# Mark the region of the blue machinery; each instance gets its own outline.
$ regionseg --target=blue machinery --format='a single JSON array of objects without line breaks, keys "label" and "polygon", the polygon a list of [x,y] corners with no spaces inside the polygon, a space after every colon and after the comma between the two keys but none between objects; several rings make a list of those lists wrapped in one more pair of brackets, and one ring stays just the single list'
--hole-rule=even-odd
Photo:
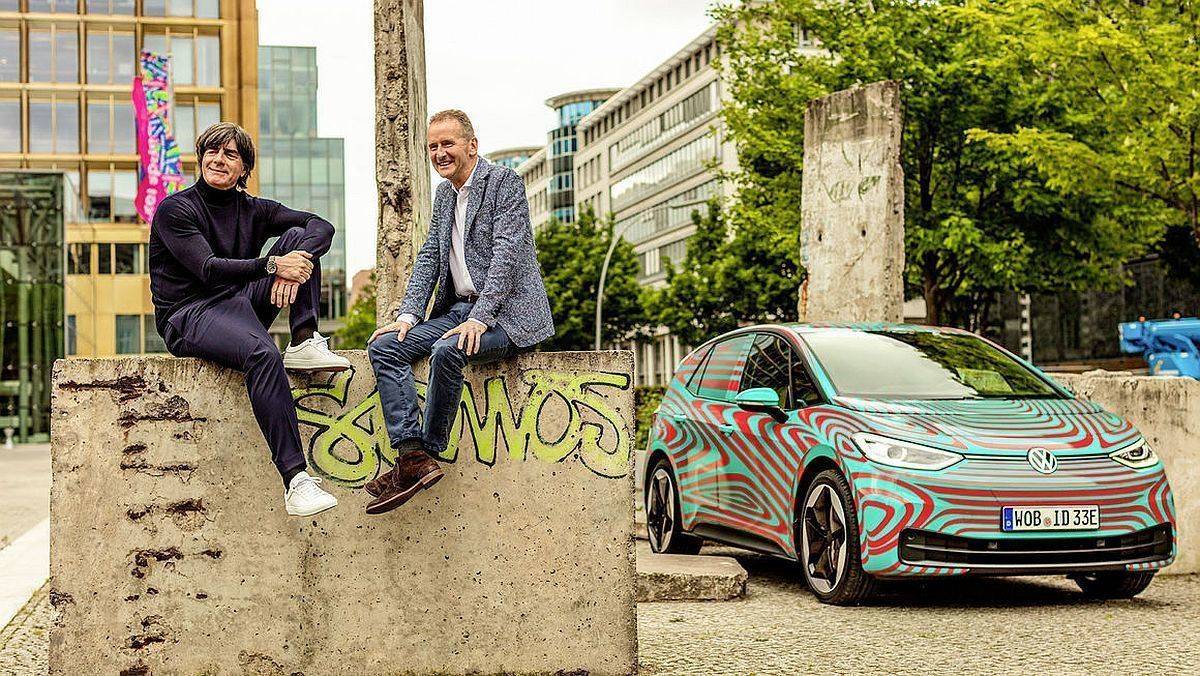
[{"label": "blue machinery", "polygon": [[1166,375],[1185,376],[1200,379],[1200,357],[1197,353],[1200,340],[1200,319],[1193,317],[1173,319],[1127,322],[1119,325],[1121,351],[1128,354],[1142,354],[1148,365],[1152,375]]}]

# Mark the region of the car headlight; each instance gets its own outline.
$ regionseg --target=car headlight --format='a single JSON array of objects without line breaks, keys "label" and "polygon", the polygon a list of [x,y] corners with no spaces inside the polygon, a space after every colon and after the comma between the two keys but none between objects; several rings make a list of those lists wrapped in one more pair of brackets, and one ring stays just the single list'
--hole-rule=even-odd
[{"label": "car headlight", "polygon": [[866,433],[856,433],[851,436],[856,444],[871,461],[879,464],[902,468],[924,470],[937,470],[944,469],[962,460],[963,456],[955,453],[908,442]]},{"label": "car headlight", "polygon": [[1132,445],[1110,454],[1110,458],[1121,464],[1134,469],[1143,469],[1153,466],[1159,462],[1159,458],[1144,438]]}]

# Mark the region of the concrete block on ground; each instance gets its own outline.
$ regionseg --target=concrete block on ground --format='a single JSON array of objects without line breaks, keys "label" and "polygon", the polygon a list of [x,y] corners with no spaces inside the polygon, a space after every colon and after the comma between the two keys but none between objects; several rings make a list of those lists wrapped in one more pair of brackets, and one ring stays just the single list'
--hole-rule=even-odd
[{"label": "concrete block on ground", "polygon": [[887,80],[845,90],[811,101],[805,115],[804,176],[802,194],[801,260],[808,273],[799,293],[798,314],[801,321],[902,321],[904,254],[904,176],[900,162],[901,122],[899,83]]},{"label": "concrete block on ground", "polygon": [[735,599],[744,595],[748,576],[742,566],[733,558],[721,556],[653,554],[647,542],[638,542],[637,547],[637,602],[668,601],[721,601]]},{"label": "concrete block on ground", "polygon": [[636,665],[631,438],[634,420],[630,352],[531,353],[491,366],[471,368],[443,481],[387,516],[366,516],[367,495],[356,488],[388,468],[392,459],[372,374],[364,352],[348,352],[354,371],[292,380],[311,470],[341,502],[334,510],[310,518],[286,516],[281,485],[250,411],[241,375],[197,360],[156,357],[58,361],[54,373],[51,586],[57,616],[51,639],[51,673],[467,673],[585,671],[591,674],[632,672]]},{"label": "concrete block on ground", "polygon": [[1173,564],[1163,569],[1163,574],[1185,574],[1200,573],[1200,448],[1197,444],[1197,436],[1200,432],[1200,381],[1191,378],[1159,376],[1135,376],[1125,372],[1090,371],[1084,375],[1053,373],[1054,378],[1083,397],[1094,401],[1124,418],[1137,427],[1164,463],[1175,503],[1178,556]]}]

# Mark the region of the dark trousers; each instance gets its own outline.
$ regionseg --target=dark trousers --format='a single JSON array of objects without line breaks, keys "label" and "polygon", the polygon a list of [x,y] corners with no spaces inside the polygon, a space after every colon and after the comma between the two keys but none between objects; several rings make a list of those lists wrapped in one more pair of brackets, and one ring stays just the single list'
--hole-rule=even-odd
[{"label": "dark trousers", "polygon": [[[307,465],[302,449],[294,403],[280,352],[267,330],[281,310],[270,302],[270,290],[276,276],[271,275],[234,290],[188,304],[170,317],[164,338],[171,355],[202,358],[244,373],[252,410],[271,452],[273,462],[285,481]],[[299,288],[289,315],[291,330],[305,326],[316,327],[320,288],[320,261],[314,256],[312,277]],[[292,228],[284,233],[271,249],[269,255],[281,255],[297,249],[322,251],[324,247],[306,241],[303,228]]]},{"label": "dark trousers", "polygon": [[[440,455],[447,447],[450,430],[462,395],[464,366],[468,363],[478,364],[499,360],[517,351],[506,332],[499,325],[489,329],[480,336],[479,352],[469,356],[457,346],[458,335],[443,339],[442,335],[467,319],[474,304],[459,301],[446,314],[421,323],[411,329],[402,341],[393,333],[384,334],[368,345],[368,354],[375,374],[390,441],[393,447],[406,440],[421,440],[426,451],[433,455]],[[411,364],[426,356],[430,357],[429,377],[424,417],[419,408]]]}]

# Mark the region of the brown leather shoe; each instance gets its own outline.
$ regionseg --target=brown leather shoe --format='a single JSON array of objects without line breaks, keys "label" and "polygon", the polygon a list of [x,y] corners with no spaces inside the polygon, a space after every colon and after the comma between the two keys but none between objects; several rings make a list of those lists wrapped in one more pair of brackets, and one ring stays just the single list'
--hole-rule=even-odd
[{"label": "brown leather shoe", "polygon": [[383,486],[383,492],[367,506],[366,512],[373,515],[385,513],[398,507],[406,502],[421,489],[431,487],[445,475],[435,461],[425,451],[410,451],[398,459],[396,466],[390,474],[393,478]]},{"label": "brown leather shoe", "polygon": [[397,463],[392,469],[367,482],[364,486],[364,490],[373,497],[379,497],[383,492],[385,487],[397,478],[396,473],[399,466],[401,457],[405,456],[408,452],[423,450],[423,444],[420,439],[408,439],[401,442],[394,447],[397,451]]}]

